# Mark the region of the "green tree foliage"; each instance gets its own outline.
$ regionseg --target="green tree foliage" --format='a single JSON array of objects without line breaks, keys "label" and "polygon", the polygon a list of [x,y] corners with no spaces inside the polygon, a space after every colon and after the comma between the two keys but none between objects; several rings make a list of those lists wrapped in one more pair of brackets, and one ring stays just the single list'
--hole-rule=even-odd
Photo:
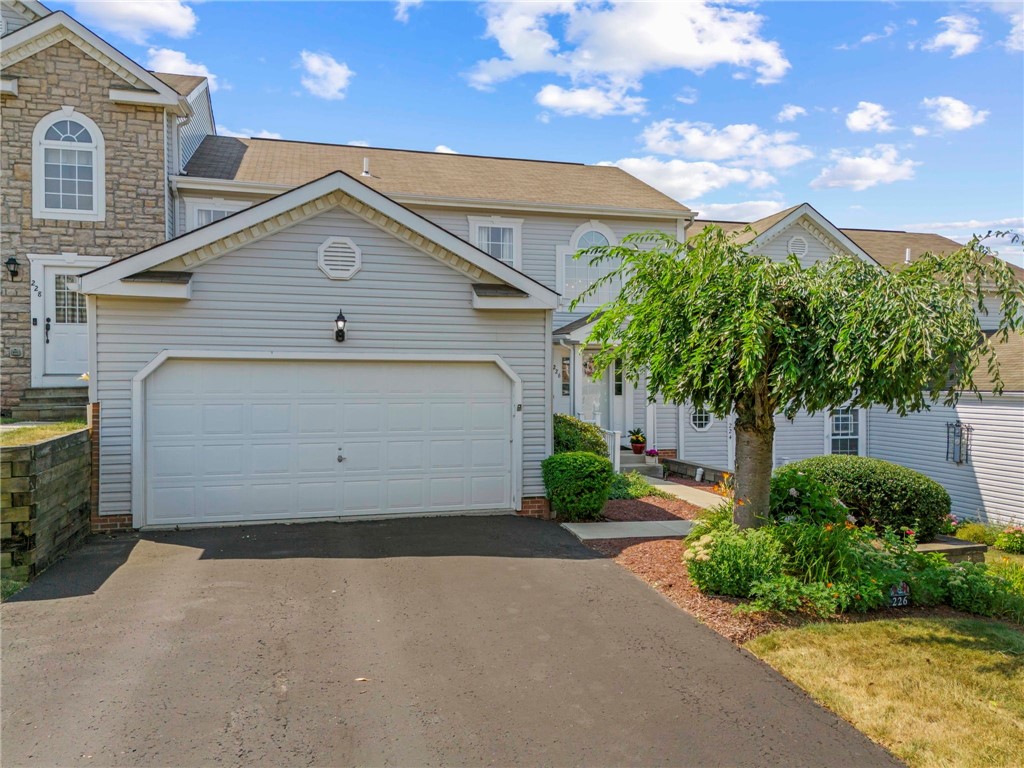
[{"label": "green tree foliage", "polygon": [[599,371],[620,360],[623,373],[635,383],[646,370],[648,394],[678,404],[688,400],[721,418],[736,413],[736,522],[751,527],[767,515],[775,414],[826,411],[850,402],[857,407],[880,406],[904,414],[927,408],[934,401],[955,403],[961,391],[976,391],[973,376],[979,363],[986,365],[1001,391],[995,354],[979,323],[986,292],[995,296],[1001,306],[998,339],[1023,326],[1022,285],[1007,264],[994,258],[978,238],[946,257],[927,253],[893,273],[853,257],[837,257],[803,268],[794,256],[783,262],[744,253],[744,247],[713,225],[684,244],[659,231],[629,235],[619,245],[589,248],[576,255],[594,264],[609,260],[617,266],[576,301],[581,302],[608,280],[622,282],[618,298],[603,306],[589,339],[602,345],[595,362]]}]

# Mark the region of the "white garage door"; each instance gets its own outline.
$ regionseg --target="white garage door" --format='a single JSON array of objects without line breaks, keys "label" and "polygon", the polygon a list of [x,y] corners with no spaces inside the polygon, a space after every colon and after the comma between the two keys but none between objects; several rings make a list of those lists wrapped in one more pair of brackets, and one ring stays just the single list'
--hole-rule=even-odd
[{"label": "white garage door", "polygon": [[512,508],[512,384],[506,375],[493,363],[439,363],[169,360],[145,381],[145,424],[146,524],[155,525],[476,510]]}]

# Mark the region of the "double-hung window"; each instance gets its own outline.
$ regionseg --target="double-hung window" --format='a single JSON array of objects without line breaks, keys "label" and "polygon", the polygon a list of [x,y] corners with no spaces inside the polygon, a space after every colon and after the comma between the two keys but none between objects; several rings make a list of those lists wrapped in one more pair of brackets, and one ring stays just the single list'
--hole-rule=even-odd
[{"label": "double-hung window", "polygon": [[104,158],[104,142],[100,128],[91,120],[68,106],[45,117],[37,123],[33,136],[33,214],[35,218],[91,221],[102,221],[105,217]]},{"label": "double-hung window", "polygon": [[185,201],[186,213],[186,230],[190,231],[213,223],[246,208],[250,205],[247,201],[229,200],[221,198],[190,198]]},{"label": "double-hung window", "polygon": [[483,217],[469,216],[470,240],[480,249],[496,259],[515,269],[521,269],[521,230],[522,220],[497,217]]},{"label": "double-hung window", "polygon": [[861,423],[861,410],[848,406],[831,411],[829,416],[830,436],[829,450],[831,454],[856,455],[861,455],[862,444]]},{"label": "double-hung window", "polygon": [[[577,252],[596,246],[606,246],[616,244],[616,239],[610,228],[596,221],[590,221],[577,228],[570,240],[570,244],[559,248],[557,253],[561,292],[565,304],[570,303],[619,266],[618,260],[604,260],[597,264],[591,264],[592,256],[584,255],[577,257]],[[618,279],[604,281],[593,293],[589,293],[582,306],[589,309],[611,301],[617,296],[621,286]]]}]

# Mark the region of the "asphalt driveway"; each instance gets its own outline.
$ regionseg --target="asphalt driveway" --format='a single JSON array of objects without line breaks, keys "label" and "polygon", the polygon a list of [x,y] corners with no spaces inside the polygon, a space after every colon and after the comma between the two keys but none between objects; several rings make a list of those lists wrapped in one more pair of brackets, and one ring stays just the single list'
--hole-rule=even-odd
[{"label": "asphalt driveway", "polygon": [[2,622],[2,761],[5,768],[26,765],[316,765],[857,766],[894,765],[894,759],[752,657],[690,618],[622,568],[592,553],[551,523],[511,517],[466,517],[354,523],[258,526],[94,539],[0,609]]}]

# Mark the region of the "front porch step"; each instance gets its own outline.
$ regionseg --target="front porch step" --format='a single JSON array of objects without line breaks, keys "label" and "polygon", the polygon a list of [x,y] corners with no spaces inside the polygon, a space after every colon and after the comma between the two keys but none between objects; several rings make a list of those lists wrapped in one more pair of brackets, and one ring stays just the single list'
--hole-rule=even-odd
[{"label": "front porch step", "polygon": [[661,464],[647,464],[645,455],[637,455],[632,453],[632,451],[620,451],[620,473],[637,472],[646,476],[660,478],[664,475]]},{"label": "front porch step", "polygon": [[64,421],[85,419],[88,403],[88,389],[83,387],[39,387],[25,390],[18,405],[11,408],[11,417],[25,421]]}]

